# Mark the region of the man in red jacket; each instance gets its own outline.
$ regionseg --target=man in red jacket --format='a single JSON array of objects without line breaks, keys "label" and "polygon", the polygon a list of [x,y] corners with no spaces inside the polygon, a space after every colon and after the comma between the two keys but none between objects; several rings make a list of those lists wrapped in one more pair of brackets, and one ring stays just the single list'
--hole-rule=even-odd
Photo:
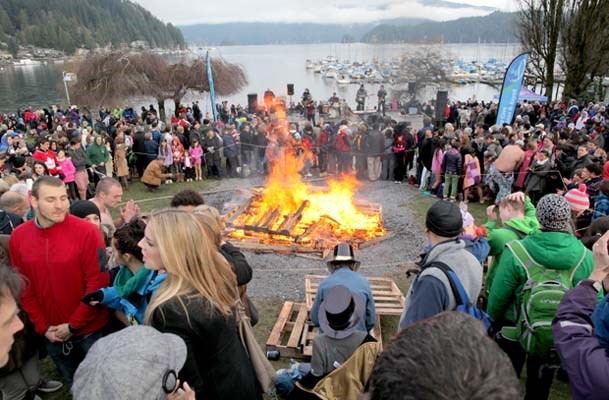
[{"label": "man in red jacket", "polygon": [[91,307],[80,301],[83,295],[107,286],[109,282],[108,274],[102,271],[106,264],[104,244],[100,232],[93,224],[68,214],[69,201],[65,186],[61,180],[43,175],[33,184],[31,195],[31,204],[35,211],[35,219],[22,224],[12,233],[9,243],[11,263],[28,281],[21,297],[21,306],[28,315],[37,333],[46,337],[47,350],[69,385],[78,366],[91,346],[101,335],[101,331],[107,323],[109,314],[106,308]]},{"label": "man in red jacket", "polygon": [[50,148],[50,143],[49,139],[43,137],[39,140],[38,145],[38,149],[34,153],[32,157],[37,160],[43,162],[46,166],[48,170],[50,175],[54,176],[58,176],[63,180],[62,173],[62,168],[55,154]]}]

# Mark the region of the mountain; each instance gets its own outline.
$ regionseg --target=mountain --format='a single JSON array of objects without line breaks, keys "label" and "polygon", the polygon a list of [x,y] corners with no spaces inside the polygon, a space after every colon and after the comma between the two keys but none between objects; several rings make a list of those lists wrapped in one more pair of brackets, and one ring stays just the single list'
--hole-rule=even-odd
[{"label": "mountain", "polygon": [[153,48],[181,48],[186,46],[181,31],[170,23],[165,24],[142,7],[128,0],[0,0],[0,44],[15,54],[19,46],[31,46],[55,49],[71,54],[79,47],[91,49],[109,46],[117,47],[124,43],[128,44],[135,42]]},{"label": "mountain", "polygon": [[[184,26],[179,26],[187,43],[197,45],[246,45],[279,44],[328,43],[337,43],[353,37],[357,42],[368,32],[380,23],[350,24],[346,25],[338,24],[288,23],[236,22],[238,23],[206,24],[200,24]],[[390,22],[403,26],[414,25],[426,20],[415,18],[400,18]]]},{"label": "mountain", "polygon": [[499,42],[516,41],[515,30],[515,24],[517,13],[507,13],[497,11],[485,16],[461,18],[456,20],[441,22],[426,21],[414,26],[406,26],[395,24],[381,24],[375,27],[362,37],[362,41],[368,43],[400,43],[405,42],[412,43],[431,42],[460,43],[474,43],[480,40],[488,42]]}]

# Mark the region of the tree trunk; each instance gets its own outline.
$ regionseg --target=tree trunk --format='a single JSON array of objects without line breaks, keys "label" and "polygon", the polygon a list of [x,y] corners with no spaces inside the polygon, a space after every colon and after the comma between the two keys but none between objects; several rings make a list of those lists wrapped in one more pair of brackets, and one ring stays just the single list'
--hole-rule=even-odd
[{"label": "tree trunk", "polygon": [[179,112],[180,100],[182,99],[177,99],[173,98],[174,102],[175,109],[174,113],[177,119],[178,117],[179,119]]},{"label": "tree trunk", "polygon": [[553,97],[554,83],[554,66],[547,65],[546,75],[545,80],[545,93],[544,95],[548,97],[548,98],[550,102]]},{"label": "tree trunk", "polygon": [[165,107],[164,103],[164,99],[161,100],[157,99],[159,111],[159,118],[162,122],[167,123]]}]

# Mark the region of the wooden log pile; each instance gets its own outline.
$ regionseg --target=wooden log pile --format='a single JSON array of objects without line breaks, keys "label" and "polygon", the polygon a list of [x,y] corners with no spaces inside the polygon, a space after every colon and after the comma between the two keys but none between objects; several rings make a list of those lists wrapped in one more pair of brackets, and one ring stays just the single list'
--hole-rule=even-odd
[{"label": "wooden log pile", "polygon": [[[341,240],[328,233],[339,227],[339,223],[327,214],[305,227],[301,222],[304,213],[309,204],[307,200],[303,201],[294,213],[284,215],[279,207],[270,208],[257,218],[252,216],[257,215],[255,204],[261,194],[254,192],[250,198],[229,212],[224,218],[226,229],[224,233],[228,241],[242,249],[260,253],[269,252],[284,254],[296,254],[300,253],[318,257],[325,258],[329,252]],[[383,236],[378,236],[370,240],[363,239],[363,235],[356,235],[349,239],[350,244],[356,248],[363,248],[380,242],[393,236],[390,232]],[[380,216],[379,220],[382,225],[382,205],[375,203],[360,202],[355,202],[357,210],[365,214]]]}]

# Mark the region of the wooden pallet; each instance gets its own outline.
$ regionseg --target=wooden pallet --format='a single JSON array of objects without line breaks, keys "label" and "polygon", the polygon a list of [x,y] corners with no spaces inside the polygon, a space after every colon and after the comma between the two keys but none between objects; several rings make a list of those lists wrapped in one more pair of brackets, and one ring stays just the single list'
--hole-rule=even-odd
[{"label": "wooden pallet", "polygon": [[[277,320],[266,342],[266,351],[274,350],[279,351],[281,357],[309,360],[312,355],[313,340],[319,333],[319,328],[314,326],[308,316],[308,309],[304,303],[297,303],[290,301],[286,301],[283,305]],[[381,328],[380,315],[377,315],[376,323],[373,329],[370,333],[379,343],[382,350],[382,333]]]},{"label": "wooden pallet", "polygon": [[[393,280],[388,278],[374,277],[367,278],[370,283],[374,300],[375,300],[376,315],[387,315],[400,316],[404,308],[405,304],[404,296]],[[321,275],[305,275],[305,292],[307,308],[310,310],[313,304],[320,282],[328,276]]]},{"label": "wooden pallet", "polygon": [[291,301],[286,301],[283,306],[276,322],[267,340],[266,345],[267,351],[275,350],[279,351],[282,357],[297,358],[302,358],[301,339],[308,317],[308,311],[304,303],[295,303]]},{"label": "wooden pallet", "polygon": [[[261,216],[255,217],[259,205],[257,201],[261,198],[261,191],[253,191],[250,198],[224,216],[226,228],[225,234],[233,244],[243,249],[259,252],[272,252],[285,254],[298,253],[307,253],[322,257],[337,244],[337,240],[327,239],[318,239],[316,231],[330,225],[341,225],[329,216],[323,215],[315,222],[307,226],[300,223],[304,213],[310,202],[305,199],[292,214],[286,214],[278,207],[266,210]],[[379,229],[383,229],[382,212],[381,204],[354,201],[356,208],[361,212],[368,215],[378,215],[380,219]],[[349,242],[356,248],[364,248],[384,240],[392,236],[389,232],[384,232],[389,235],[378,236],[368,241],[355,237]],[[310,187],[312,191],[325,191],[324,187]],[[240,231],[239,237],[231,237],[231,232]]]}]

